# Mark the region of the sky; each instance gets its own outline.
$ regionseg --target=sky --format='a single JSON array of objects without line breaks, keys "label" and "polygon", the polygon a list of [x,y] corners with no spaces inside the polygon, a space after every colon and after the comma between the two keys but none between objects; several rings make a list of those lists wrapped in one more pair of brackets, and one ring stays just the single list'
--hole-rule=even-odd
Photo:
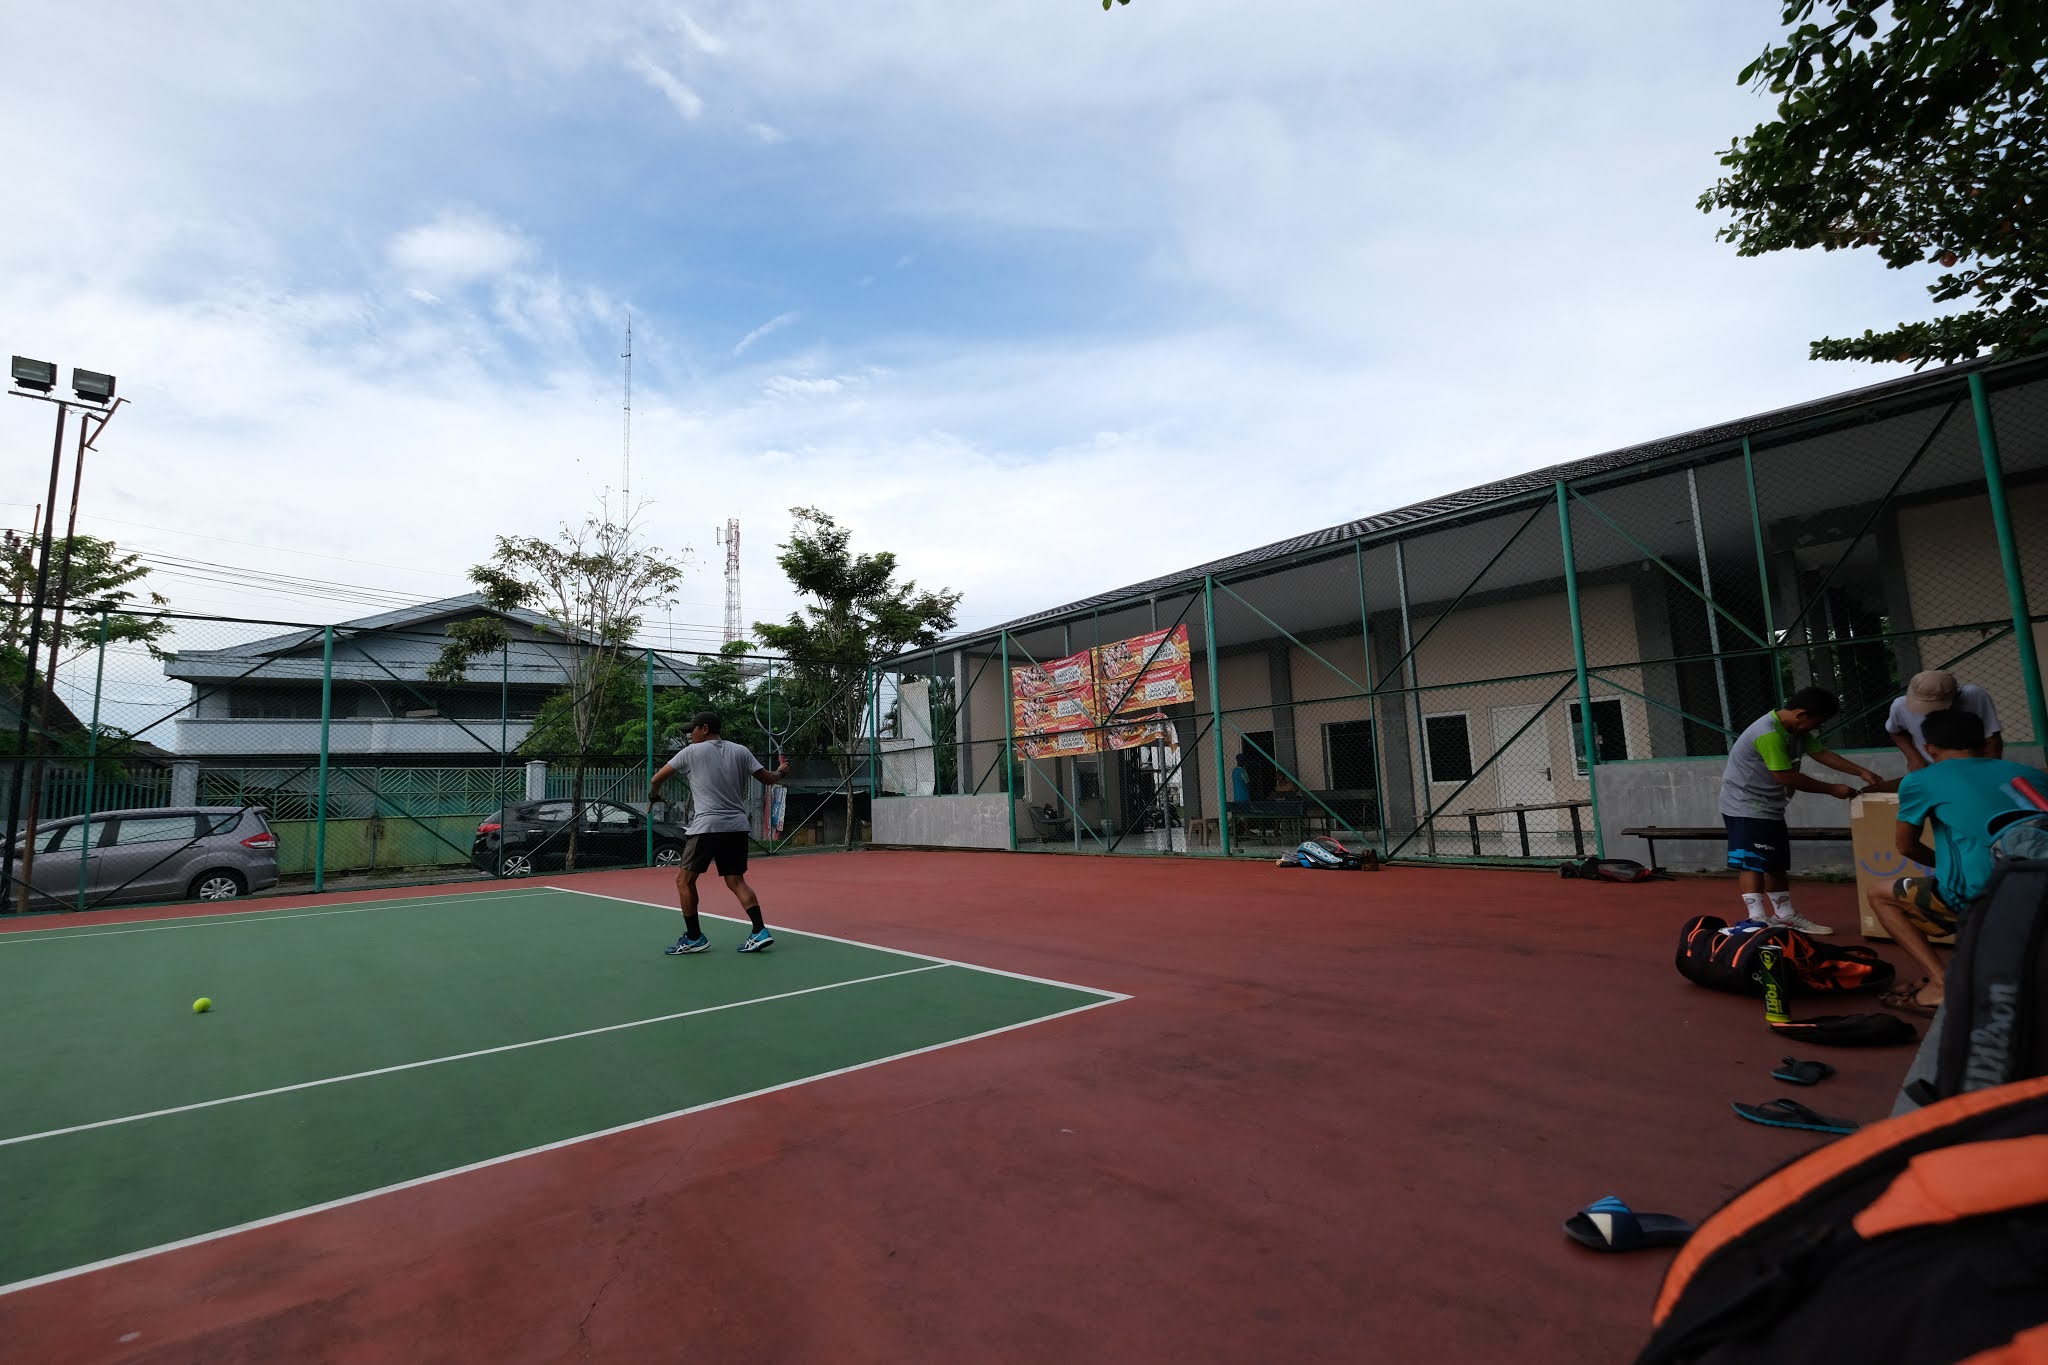
[{"label": "sky", "polygon": [[[622,351],[632,323],[631,499],[649,544],[690,560],[678,602],[648,618],[651,643],[715,646],[725,597],[718,525],[741,520],[744,620],[782,619],[795,603],[774,559],[796,505],[822,507],[923,586],[961,590],[960,626],[980,627],[1292,535],[1530,469],[1879,381],[1896,370],[1807,360],[1807,342],[1925,315],[1924,283],[1859,252],[1739,259],[1696,205],[1727,145],[1771,112],[1734,74],[1777,34],[1777,0],[1535,6],[1492,0],[1401,7],[1374,0],[1139,0],[1105,14],[1095,0],[700,3],[352,0],[348,5],[107,2],[53,7],[1,0],[0,117],[12,131],[0,187],[0,342],[12,352],[115,373],[128,400],[87,465],[79,526],[147,555],[154,587],[182,611],[324,624],[462,591],[499,534],[542,535],[627,499]],[[0,516],[25,529],[46,489],[52,410],[0,401]]]}]

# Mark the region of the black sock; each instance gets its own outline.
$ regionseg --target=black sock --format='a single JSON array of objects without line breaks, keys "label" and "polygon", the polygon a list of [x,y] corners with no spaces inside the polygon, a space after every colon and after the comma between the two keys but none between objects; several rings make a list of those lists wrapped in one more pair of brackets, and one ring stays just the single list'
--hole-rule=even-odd
[{"label": "black sock", "polygon": [[746,908],[753,930],[759,932],[765,930],[765,925],[761,911],[758,905]]},{"label": "black sock", "polygon": [[700,936],[699,918],[695,913],[684,915],[686,936],[694,939]]}]

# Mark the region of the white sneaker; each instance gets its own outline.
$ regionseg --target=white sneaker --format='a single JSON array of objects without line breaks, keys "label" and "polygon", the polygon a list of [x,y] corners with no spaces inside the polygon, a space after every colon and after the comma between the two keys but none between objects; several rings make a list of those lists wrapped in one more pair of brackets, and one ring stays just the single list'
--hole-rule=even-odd
[{"label": "white sneaker", "polygon": [[1776,925],[1795,929],[1807,934],[1819,936],[1831,935],[1835,932],[1831,927],[1814,922],[1795,912],[1789,915],[1778,915],[1775,920]]}]

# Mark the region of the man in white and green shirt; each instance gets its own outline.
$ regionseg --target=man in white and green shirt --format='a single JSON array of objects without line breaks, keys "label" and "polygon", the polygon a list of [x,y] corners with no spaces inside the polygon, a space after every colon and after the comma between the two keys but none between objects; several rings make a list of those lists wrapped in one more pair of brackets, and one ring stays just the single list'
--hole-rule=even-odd
[{"label": "man in white and green shirt", "polygon": [[1866,788],[1880,783],[1879,775],[1825,748],[1816,731],[1840,711],[1836,696],[1821,688],[1806,688],[1792,694],[1781,706],[1748,726],[1734,742],[1723,777],[1718,808],[1727,831],[1729,866],[1736,868],[1749,922],[1792,927],[1813,934],[1831,934],[1832,928],[1808,920],[1793,909],[1789,891],[1789,837],[1784,814],[1792,794],[1803,790],[1847,800],[1860,790],[1847,783],[1823,783],[1800,772],[1801,759],[1809,756],[1825,767],[1861,778]]}]

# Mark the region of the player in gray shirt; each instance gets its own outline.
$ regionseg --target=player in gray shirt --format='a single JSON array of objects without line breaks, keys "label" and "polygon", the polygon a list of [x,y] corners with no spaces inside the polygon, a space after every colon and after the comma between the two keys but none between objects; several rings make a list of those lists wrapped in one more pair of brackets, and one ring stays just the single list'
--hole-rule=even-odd
[{"label": "player in gray shirt", "polygon": [[744,746],[720,738],[721,718],[708,710],[692,718],[688,744],[653,775],[649,796],[650,806],[659,799],[663,783],[678,771],[687,774],[693,800],[693,814],[684,832],[689,836],[677,880],[680,907],[685,919],[685,933],[666,951],[670,956],[705,952],[710,944],[699,923],[696,881],[713,864],[750,919],[752,932],[738,947],[742,953],[771,947],[775,939],[766,927],[756,894],[746,880],[750,823],[749,808],[753,781],[771,788],[789,773],[786,759],[772,772],[764,768]]},{"label": "player in gray shirt", "polygon": [[1794,792],[1812,792],[1846,800],[1858,794],[1857,786],[1819,781],[1800,772],[1801,759],[1808,757],[1829,768],[1858,777],[1868,789],[1880,781],[1878,775],[1850,759],[1830,751],[1818,737],[1817,730],[1840,711],[1838,699],[1825,689],[1808,687],[1795,693],[1749,726],[1734,740],[1723,776],[1718,807],[1727,831],[1729,866],[1737,871],[1749,927],[1783,925],[1813,934],[1831,934],[1832,928],[1806,919],[1793,908],[1789,888],[1789,836],[1784,815]]}]

